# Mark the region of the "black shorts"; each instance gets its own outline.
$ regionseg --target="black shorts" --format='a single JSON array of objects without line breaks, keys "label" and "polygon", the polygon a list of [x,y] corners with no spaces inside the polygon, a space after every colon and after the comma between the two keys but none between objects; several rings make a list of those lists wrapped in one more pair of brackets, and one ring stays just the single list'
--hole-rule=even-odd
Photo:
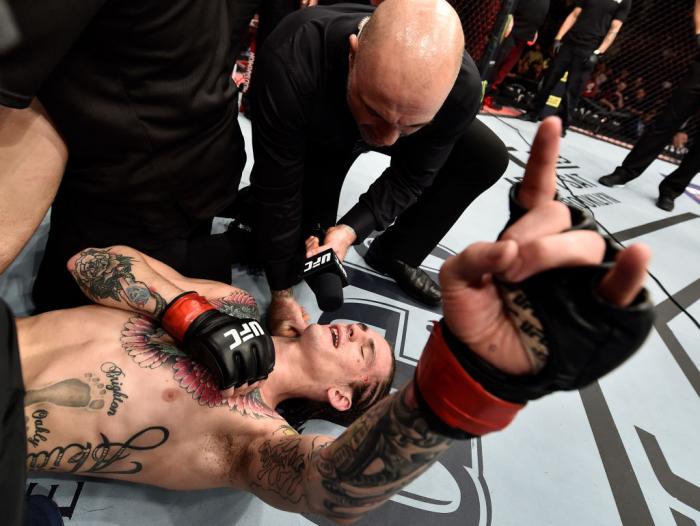
[{"label": "black shorts", "polygon": [[20,526],[23,522],[23,511],[26,476],[25,466],[26,450],[26,441],[24,419],[24,391],[14,319],[8,306],[0,298],[0,496],[0,515],[2,523],[12,526]]}]

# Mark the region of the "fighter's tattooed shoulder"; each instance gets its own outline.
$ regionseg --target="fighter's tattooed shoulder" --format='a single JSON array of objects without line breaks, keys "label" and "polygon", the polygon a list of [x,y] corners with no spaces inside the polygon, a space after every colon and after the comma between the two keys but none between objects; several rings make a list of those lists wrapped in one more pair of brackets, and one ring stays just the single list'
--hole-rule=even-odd
[{"label": "fighter's tattooed shoulder", "polygon": [[236,412],[243,416],[249,416],[257,419],[270,418],[283,420],[282,418],[273,408],[269,407],[263,399],[259,389],[255,389],[247,394],[227,399],[229,407],[232,411]]}]

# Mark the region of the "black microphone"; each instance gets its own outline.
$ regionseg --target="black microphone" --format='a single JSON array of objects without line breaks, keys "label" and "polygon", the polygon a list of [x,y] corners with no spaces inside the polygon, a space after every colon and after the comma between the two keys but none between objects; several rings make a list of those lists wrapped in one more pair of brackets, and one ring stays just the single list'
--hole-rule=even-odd
[{"label": "black microphone", "polygon": [[325,311],[335,311],[343,305],[343,293],[342,288],[348,285],[347,273],[334,251],[330,248],[305,260],[303,269],[302,277],[315,294],[319,308]]}]

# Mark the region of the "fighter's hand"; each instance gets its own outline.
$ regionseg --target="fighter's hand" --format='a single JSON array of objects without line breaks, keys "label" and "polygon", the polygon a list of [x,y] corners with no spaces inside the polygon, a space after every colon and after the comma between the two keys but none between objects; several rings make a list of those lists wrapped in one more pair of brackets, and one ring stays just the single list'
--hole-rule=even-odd
[{"label": "fighter's hand", "polygon": [[[503,301],[494,282],[494,275],[508,282],[519,282],[548,269],[599,264],[603,258],[605,250],[604,240],[598,233],[588,230],[566,231],[571,225],[571,217],[567,207],[562,203],[554,200],[556,185],[555,169],[557,161],[561,122],[556,118],[549,118],[542,122],[535,140],[517,200],[528,212],[504,232],[499,241],[475,243],[445,263],[440,273],[445,321],[455,336],[469,347],[480,357],[508,374],[526,374],[532,372],[533,365],[522,344],[518,331],[505,310]],[[625,307],[634,299],[642,288],[650,251],[643,245],[632,245],[618,255],[615,265],[604,277],[598,287],[598,295],[613,305]]]},{"label": "fighter's hand", "polygon": [[219,311],[202,296],[191,290],[179,295],[168,304],[161,319],[161,326],[191,358],[203,365],[211,372],[216,379],[220,389],[224,391],[249,385],[266,378],[275,366],[275,350],[273,341],[256,319],[236,318]]},{"label": "fighter's hand", "polygon": [[443,265],[439,276],[443,294],[444,320],[435,327],[417,365],[415,389],[442,427],[436,423],[436,430],[457,437],[478,436],[505,428],[527,402],[556,391],[580,389],[619,366],[640,347],[653,327],[653,305],[642,285],[650,251],[640,244],[620,252],[599,235],[592,216],[583,210],[555,201],[555,170],[561,126],[558,118],[545,119],[535,139],[522,184],[514,186],[509,194],[510,220],[496,243],[475,243]]},{"label": "fighter's hand", "polygon": [[318,4],[318,0],[300,0],[299,5],[300,9],[302,9],[306,7],[312,7],[317,5]]},{"label": "fighter's hand", "polygon": [[273,293],[271,302],[267,312],[266,319],[268,329],[272,335],[284,337],[299,337],[309,324],[310,316],[302,306],[298,304],[294,298],[290,295],[283,295]]},{"label": "fighter's hand", "polygon": [[346,225],[341,224],[328,228],[326,231],[322,246],[319,240],[316,236],[311,236],[305,241],[306,253],[307,258],[311,257],[329,248],[333,249],[337,257],[343,262],[348,251],[357,238],[353,229]]}]

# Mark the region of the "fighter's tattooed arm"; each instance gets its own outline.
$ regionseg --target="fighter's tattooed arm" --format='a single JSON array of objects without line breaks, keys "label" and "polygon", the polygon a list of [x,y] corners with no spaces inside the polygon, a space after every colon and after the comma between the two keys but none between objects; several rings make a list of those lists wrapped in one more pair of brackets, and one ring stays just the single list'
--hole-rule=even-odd
[{"label": "fighter's tattooed arm", "polygon": [[413,384],[409,383],[400,391],[375,405],[337,439],[318,436],[288,436],[277,432],[270,438],[258,440],[251,444],[248,474],[250,489],[260,497],[278,507],[292,511],[319,513],[340,522],[353,521],[381,504],[425,471],[436,458],[449,447],[451,440],[432,431],[415,398]]},{"label": "fighter's tattooed arm", "polygon": [[138,312],[159,320],[169,302],[183,291],[153,269],[139,252],[128,247],[119,246],[102,249],[90,248],[82,251],[71,258],[68,263],[68,268],[79,286],[90,299],[102,305]]}]

